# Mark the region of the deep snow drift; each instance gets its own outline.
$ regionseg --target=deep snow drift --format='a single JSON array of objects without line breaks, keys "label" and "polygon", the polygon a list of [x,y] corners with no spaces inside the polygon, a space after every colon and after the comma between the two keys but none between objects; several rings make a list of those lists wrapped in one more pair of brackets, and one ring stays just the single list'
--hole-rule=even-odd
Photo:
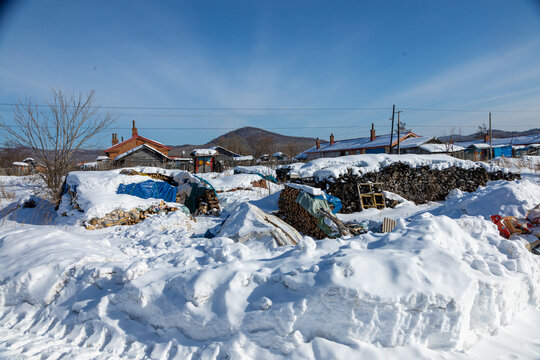
[{"label": "deep snow drift", "polygon": [[[207,238],[201,237],[208,229],[216,227],[242,202],[262,198],[268,194],[255,189],[249,197],[239,191],[228,193],[230,207],[221,218],[200,217],[193,223],[181,212],[157,215],[133,226],[87,231],[79,226],[60,224],[55,226],[25,225],[5,217],[0,234],[0,357],[103,358],[205,359],[358,358],[483,358],[487,352],[477,350],[483,339],[503,331],[524,311],[537,311],[540,305],[540,258],[528,252],[520,242],[502,238],[488,217],[493,214],[524,216],[526,210],[540,203],[540,186],[533,179],[511,182],[493,182],[473,193],[453,192],[446,202],[419,206],[406,202],[396,208],[351,214],[347,218],[367,218],[376,223],[388,216],[398,219],[397,229],[387,234],[372,232],[352,238],[314,240],[305,236],[297,246],[276,247],[254,239],[242,244],[225,237]],[[531,340],[537,348],[525,347],[506,354],[533,357],[540,344]],[[276,199],[274,194],[253,203],[270,210]],[[11,215],[26,211],[32,209],[16,209]]]}]

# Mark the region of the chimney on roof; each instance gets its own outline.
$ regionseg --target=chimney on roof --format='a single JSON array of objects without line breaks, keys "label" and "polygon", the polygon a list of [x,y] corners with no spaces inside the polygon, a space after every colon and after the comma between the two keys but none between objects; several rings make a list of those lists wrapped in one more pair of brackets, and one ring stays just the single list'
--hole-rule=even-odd
[{"label": "chimney on roof", "polygon": [[137,128],[135,126],[135,120],[133,120],[132,133],[132,137],[136,137],[138,135],[137,130]]},{"label": "chimney on roof", "polygon": [[372,122],[372,127],[370,133],[370,141],[374,141],[376,137],[376,133],[374,128],[374,124]]},{"label": "chimney on roof", "polygon": [[334,139],[334,135],[335,134],[331,133],[330,138],[330,147],[332,144],[333,146],[335,142]]},{"label": "chimney on roof", "polygon": [[320,149],[320,140],[317,136],[316,143],[316,149]]},{"label": "chimney on roof", "polygon": [[115,133],[113,133],[112,136],[112,146],[116,145],[117,144],[118,144],[117,134]]},{"label": "chimney on roof", "polygon": [[484,136],[484,143],[488,143],[490,140],[490,138],[489,133],[485,133]]}]

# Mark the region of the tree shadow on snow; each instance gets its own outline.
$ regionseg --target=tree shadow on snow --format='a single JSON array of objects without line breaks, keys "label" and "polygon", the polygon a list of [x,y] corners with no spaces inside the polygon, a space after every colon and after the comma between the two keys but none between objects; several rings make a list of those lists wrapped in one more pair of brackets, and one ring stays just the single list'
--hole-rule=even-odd
[{"label": "tree shadow on snow", "polygon": [[31,196],[22,200],[11,203],[0,211],[0,223],[4,223],[7,220],[22,224],[39,225],[52,225],[57,223],[57,214],[55,210],[55,204],[47,200],[35,196]]}]

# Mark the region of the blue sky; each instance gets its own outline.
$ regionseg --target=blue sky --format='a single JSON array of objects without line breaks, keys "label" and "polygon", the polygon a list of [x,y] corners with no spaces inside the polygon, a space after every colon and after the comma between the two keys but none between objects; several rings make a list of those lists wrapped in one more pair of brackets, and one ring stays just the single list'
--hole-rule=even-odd
[{"label": "blue sky", "polygon": [[[0,103],[14,103],[28,95],[41,104],[48,100],[51,87],[77,91],[95,90],[99,105],[119,108],[108,110],[120,117],[110,130],[128,138],[132,119],[137,121],[139,133],[168,144],[203,143],[233,128],[254,126],[285,134],[327,138],[332,131],[338,139],[369,135],[369,129],[374,122],[378,134],[389,133],[392,103],[403,110],[402,118],[417,134],[438,136],[456,129],[465,134],[473,132],[488,119],[488,111],[492,111],[494,128],[521,130],[540,126],[540,4],[533,1],[263,1],[36,1],[13,2],[3,7],[0,22]],[[9,120],[11,107],[0,106],[0,115]],[[173,110],[164,108],[220,108],[216,110]],[[453,111],[429,111],[416,109],[440,109]],[[108,133],[102,144],[109,144]]]}]

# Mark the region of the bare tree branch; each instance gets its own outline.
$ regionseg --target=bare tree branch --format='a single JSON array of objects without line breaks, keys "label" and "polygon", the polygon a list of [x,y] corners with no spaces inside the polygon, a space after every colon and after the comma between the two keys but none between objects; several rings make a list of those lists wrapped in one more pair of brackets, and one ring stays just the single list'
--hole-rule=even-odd
[{"label": "bare tree branch", "polygon": [[93,90],[85,94],[65,93],[58,89],[52,89],[52,101],[48,102],[48,108],[41,110],[28,97],[13,108],[13,122],[9,123],[0,116],[0,129],[8,140],[20,147],[32,150],[37,161],[43,169],[40,173],[48,187],[54,200],[58,200],[61,195],[61,188],[64,178],[73,162],[73,158],[76,152],[94,136],[109,126],[115,119],[110,113],[100,114],[99,108],[94,105],[95,99],[95,94]]}]

